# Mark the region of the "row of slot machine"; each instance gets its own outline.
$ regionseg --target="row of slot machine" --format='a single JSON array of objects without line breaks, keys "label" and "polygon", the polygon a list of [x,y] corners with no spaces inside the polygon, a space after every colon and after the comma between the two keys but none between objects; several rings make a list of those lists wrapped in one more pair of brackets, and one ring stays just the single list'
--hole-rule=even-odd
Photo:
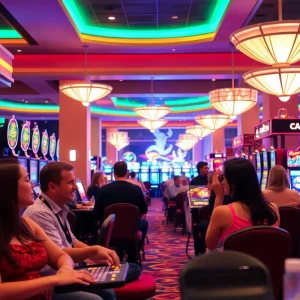
[{"label": "row of slot machine", "polygon": [[[133,163],[127,163],[129,172],[133,171],[138,175],[136,175],[138,179],[144,182],[150,182],[153,188],[158,187],[158,185],[177,175],[181,176],[183,172],[187,178],[191,178],[192,175],[196,176],[198,175],[197,171],[196,166],[191,166],[191,164],[184,164],[181,166],[171,166],[167,164],[162,163],[161,165],[155,164],[150,164],[150,165],[146,162],[141,163],[135,162]],[[109,182],[110,181],[114,180],[113,171],[113,167],[109,165],[104,165],[103,170]]]},{"label": "row of slot machine", "polygon": [[276,165],[280,165],[284,167],[287,171],[290,181],[291,189],[296,190],[300,194],[300,150],[271,149],[268,151],[264,149],[261,152],[257,151],[255,153],[255,162],[257,174],[258,179],[260,183],[261,189],[262,190],[266,189],[268,181],[269,172],[272,167]]},{"label": "row of slot machine", "polygon": [[30,128],[31,122],[24,121],[20,129],[18,122],[13,115],[11,118],[6,121],[1,131],[1,150],[0,157],[15,157],[21,165],[27,170],[31,181],[35,184],[39,184],[39,175],[42,168],[50,161],[59,160],[59,138],[57,141],[54,132],[50,137],[45,129],[41,134],[37,124],[34,124],[33,128]]}]

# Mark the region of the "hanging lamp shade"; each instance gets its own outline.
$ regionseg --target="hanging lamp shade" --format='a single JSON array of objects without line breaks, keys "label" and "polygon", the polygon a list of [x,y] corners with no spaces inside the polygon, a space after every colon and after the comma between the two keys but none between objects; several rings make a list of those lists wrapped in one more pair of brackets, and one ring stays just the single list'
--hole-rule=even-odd
[{"label": "hanging lamp shade", "polygon": [[261,69],[248,72],[243,75],[244,81],[255,88],[266,93],[271,94],[278,96],[280,100],[284,102],[288,101],[291,95],[295,94],[300,92],[300,67],[268,67],[270,68]]},{"label": "hanging lamp shade", "polygon": [[258,94],[256,90],[248,88],[226,88],[222,89],[217,89],[210,92],[209,95],[211,105],[217,110],[222,113],[229,116],[231,119],[235,119],[239,115],[245,112],[253,107],[257,102],[257,98]]},{"label": "hanging lamp shade", "polygon": [[190,134],[180,134],[178,139],[176,143],[176,146],[181,149],[185,151],[192,149],[197,143],[200,140],[197,137]]},{"label": "hanging lamp shade", "polygon": [[147,106],[143,107],[135,108],[134,111],[140,116],[146,119],[151,121],[156,120],[158,120],[170,113],[170,109],[169,107],[161,106]]},{"label": "hanging lamp shade", "polygon": [[196,122],[203,126],[204,127],[209,129],[213,132],[229,123],[231,119],[230,120],[229,116],[221,114],[212,114],[210,115],[202,115],[195,118]]},{"label": "hanging lamp shade", "polygon": [[255,60],[269,65],[288,64],[292,64],[300,60],[300,21],[276,21],[274,22],[269,22],[252,25],[238,30],[231,34],[230,39],[237,49],[244,53],[246,55]]},{"label": "hanging lamp shade", "polygon": [[137,123],[153,132],[157,129],[165,125],[169,121],[165,120],[161,119],[162,120],[149,120],[143,119],[141,120],[137,120]]},{"label": "hanging lamp shade", "polygon": [[62,92],[69,97],[73,99],[81,102],[85,106],[89,106],[90,103],[94,101],[98,100],[106,96],[111,93],[112,89],[112,87],[108,85],[103,84],[85,83],[76,83],[72,84],[65,84],[60,86],[60,91]]},{"label": "hanging lamp shade", "polygon": [[207,136],[212,132],[211,130],[200,125],[193,125],[195,126],[191,126],[187,127],[186,132],[188,134],[190,134],[196,137],[200,140],[201,140],[206,136]]},{"label": "hanging lamp shade", "polygon": [[129,143],[128,133],[127,132],[123,132],[119,131],[117,132],[108,132],[107,135],[107,142],[108,142],[114,146],[118,151],[129,145],[130,141]]}]

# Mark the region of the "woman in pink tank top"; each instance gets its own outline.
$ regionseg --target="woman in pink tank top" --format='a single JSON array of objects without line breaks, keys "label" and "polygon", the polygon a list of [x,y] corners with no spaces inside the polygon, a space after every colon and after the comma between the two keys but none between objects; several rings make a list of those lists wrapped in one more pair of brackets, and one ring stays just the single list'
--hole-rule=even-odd
[{"label": "woman in pink tank top", "polygon": [[[279,212],[277,207],[272,203],[267,202],[262,194],[255,170],[250,161],[242,158],[237,158],[224,162],[224,177],[215,175],[212,186],[216,196],[215,205],[206,236],[206,245],[209,250],[216,249],[221,239],[223,245],[227,237],[234,232],[251,226],[262,225],[279,226]],[[222,205],[222,200],[225,193],[233,197],[233,203],[228,205]]]}]

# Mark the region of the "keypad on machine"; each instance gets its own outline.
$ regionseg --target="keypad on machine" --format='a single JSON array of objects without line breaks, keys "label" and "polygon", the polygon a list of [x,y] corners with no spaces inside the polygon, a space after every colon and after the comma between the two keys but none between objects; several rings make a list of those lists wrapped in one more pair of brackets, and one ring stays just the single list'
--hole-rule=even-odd
[{"label": "keypad on machine", "polygon": [[87,269],[90,274],[95,278],[96,282],[101,282],[107,280],[105,279],[109,279],[112,281],[116,280],[118,272],[119,274],[120,272],[120,268],[117,266],[104,266],[102,267],[91,267]]}]

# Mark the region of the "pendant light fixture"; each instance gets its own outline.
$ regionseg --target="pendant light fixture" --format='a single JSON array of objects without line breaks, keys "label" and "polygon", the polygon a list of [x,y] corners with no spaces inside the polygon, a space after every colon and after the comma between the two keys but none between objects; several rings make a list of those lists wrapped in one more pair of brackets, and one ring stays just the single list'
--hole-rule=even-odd
[{"label": "pendant light fixture", "polygon": [[153,86],[153,77],[151,77],[151,89],[152,101],[152,105],[150,106],[148,106],[136,108],[134,110],[138,115],[150,121],[158,120],[170,113],[170,108],[165,106],[156,106],[154,105]]},{"label": "pendant light fixture", "polygon": [[236,119],[237,115],[241,114],[252,108],[257,102],[257,90],[252,89],[248,88],[234,88],[234,54],[232,50],[232,88],[225,88],[213,90],[209,92],[209,96],[211,105],[217,110],[222,113],[229,116],[232,120]]},{"label": "pendant light fixture", "polygon": [[285,102],[289,100],[290,96],[300,91],[300,67],[290,67],[290,65],[300,60],[300,21],[282,21],[282,0],[278,0],[278,7],[279,21],[273,22],[268,22],[257,24],[243,28],[233,33],[230,38],[232,43],[242,52],[254,60],[271,65],[271,67],[256,70],[245,73],[243,77],[246,83],[264,92],[278,96],[281,101]]},{"label": "pendant light fixture", "polygon": [[162,120],[164,119],[158,120],[152,120],[140,119],[142,120],[137,120],[137,123],[146,128],[150,130],[150,132],[154,132],[157,129],[167,124],[167,120]]},{"label": "pendant light fixture", "polygon": [[111,93],[112,87],[108,85],[104,84],[89,83],[87,76],[87,51],[88,45],[84,45],[83,47],[85,51],[84,57],[85,59],[85,70],[84,77],[85,83],[76,83],[64,84],[60,86],[60,91],[69,97],[77,101],[81,101],[84,106],[88,106],[92,102],[100,99],[106,96]]},{"label": "pendant light fixture", "polygon": [[212,114],[210,115],[202,115],[195,118],[196,122],[203,126],[203,127],[207,128],[211,130],[211,132],[215,132],[216,130],[221,128],[228,124],[231,120],[229,117],[229,116],[221,114]]},{"label": "pendant light fixture", "polygon": [[188,134],[190,134],[196,137],[200,140],[201,140],[206,136],[208,136],[212,132],[211,130],[200,125],[193,125],[195,126],[191,126],[187,127],[186,132]]},{"label": "pendant light fixture", "polygon": [[180,134],[178,139],[176,143],[176,146],[181,149],[185,151],[187,151],[191,149],[196,145],[199,140],[198,138],[190,134]]},{"label": "pendant light fixture", "polygon": [[116,131],[118,132],[108,132],[107,135],[107,142],[108,142],[114,146],[118,151],[124,148],[130,144],[128,134],[128,132],[120,131]]}]

